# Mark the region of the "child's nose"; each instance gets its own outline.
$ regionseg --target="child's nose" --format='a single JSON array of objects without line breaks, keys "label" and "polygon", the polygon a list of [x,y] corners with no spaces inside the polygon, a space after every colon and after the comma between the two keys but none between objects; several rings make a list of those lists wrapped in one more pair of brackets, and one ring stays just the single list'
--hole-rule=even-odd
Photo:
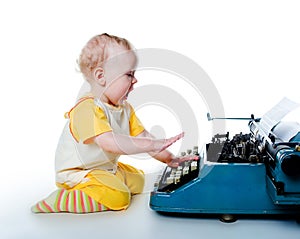
[{"label": "child's nose", "polygon": [[132,83],[133,84],[134,84],[138,82],[136,78],[134,77],[133,76]]}]

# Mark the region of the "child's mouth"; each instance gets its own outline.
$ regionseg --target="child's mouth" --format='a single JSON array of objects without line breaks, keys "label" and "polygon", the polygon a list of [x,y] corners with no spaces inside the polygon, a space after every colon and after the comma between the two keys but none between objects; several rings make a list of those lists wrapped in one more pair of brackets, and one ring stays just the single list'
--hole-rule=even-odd
[{"label": "child's mouth", "polygon": [[133,91],[133,87],[131,86],[128,90],[125,96],[127,99],[131,91]]}]

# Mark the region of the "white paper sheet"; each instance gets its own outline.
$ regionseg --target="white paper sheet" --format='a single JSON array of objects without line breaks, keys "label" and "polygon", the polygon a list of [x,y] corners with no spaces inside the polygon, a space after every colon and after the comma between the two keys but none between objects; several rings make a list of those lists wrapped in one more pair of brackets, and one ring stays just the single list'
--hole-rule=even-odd
[{"label": "white paper sheet", "polygon": [[300,106],[300,104],[297,103],[288,99],[289,98],[283,98],[281,101],[265,114],[263,116],[260,121],[259,126],[260,124],[260,129],[267,135],[270,133],[271,129],[281,121],[287,114],[295,109]]}]

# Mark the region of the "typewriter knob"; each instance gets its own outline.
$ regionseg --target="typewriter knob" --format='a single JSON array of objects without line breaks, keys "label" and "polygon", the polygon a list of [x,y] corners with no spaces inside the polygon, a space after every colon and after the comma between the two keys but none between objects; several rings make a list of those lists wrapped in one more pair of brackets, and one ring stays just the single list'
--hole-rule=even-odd
[{"label": "typewriter knob", "polygon": [[196,155],[200,154],[198,152],[198,146],[194,146],[193,150],[193,154]]}]

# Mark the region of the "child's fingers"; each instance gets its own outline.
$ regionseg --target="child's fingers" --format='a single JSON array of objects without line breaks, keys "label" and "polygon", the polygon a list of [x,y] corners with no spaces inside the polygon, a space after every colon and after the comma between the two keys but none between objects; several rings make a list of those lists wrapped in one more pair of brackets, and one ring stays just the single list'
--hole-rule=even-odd
[{"label": "child's fingers", "polygon": [[195,160],[199,160],[199,156],[193,155],[189,155],[191,156],[178,157],[172,160],[168,165],[168,166],[173,167],[177,167],[181,164],[180,163],[187,161]]},{"label": "child's fingers", "polygon": [[193,160],[197,160],[200,158],[198,156],[194,155],[190,156],[185,156],[180,158],[180,162],[189,161]]},{"label": "child's fingers", "polygon": [[176,136],[177,137],[177,141],[178,140],[184,137],[184,132],[181,133]]},{"label": "child's fingers", "polygon": [[166,147],[168,147],[180,139],[184,136],[184,133],[183,132],[175,136],[168,139],[167,142],[168,146]]},{"label": "child's fingers", "polygon": [[184,132],[181,133],[169,139],[170,140],[174,143],[175,142],[180,139],[184,137]]},{"label": "child's fingers", "polygon": [[181,139],[184,135],[184,133],[181,133],[177,135],[168,139],[164,140],[164,142],[162,146],[159,151],[161,151],[167,148],[177,141],[177,140]]},{"label": "child's fingers", "polygon": [[175,168],[179,166],[179,163],[177,162],[172,162],[168,163],[168,166],[173,167]]}]

